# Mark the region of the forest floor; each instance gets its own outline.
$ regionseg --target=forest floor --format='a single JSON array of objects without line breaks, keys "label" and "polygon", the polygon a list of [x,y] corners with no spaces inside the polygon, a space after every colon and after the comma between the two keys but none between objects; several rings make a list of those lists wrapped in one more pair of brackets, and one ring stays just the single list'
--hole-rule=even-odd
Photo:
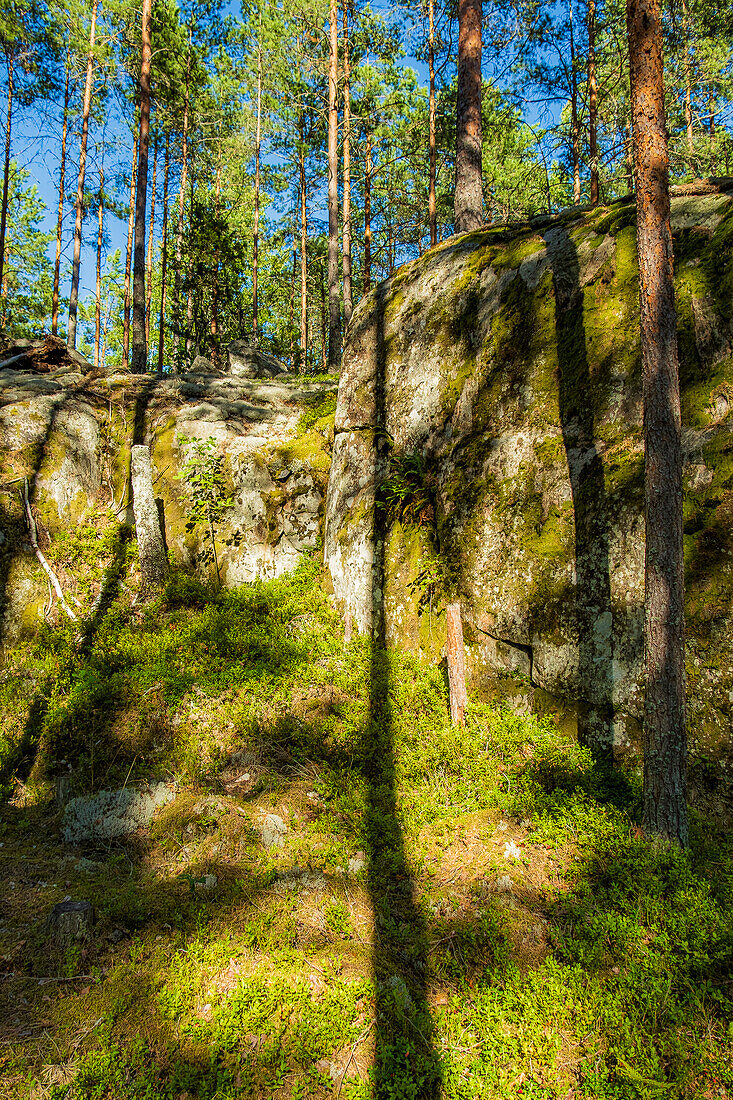
[{"label": "forest floor", "polygon": [[[464,729],[450,727],[444,674],[398,652],[375,651],[363,637],[347,643],[315,563],[290,576],[220,593],[177,575],[157,604],[141,610],[124,593],[82,651],[70,625],[44,629],[34,643],[15,651],[0,681],[0,757],[6,788],[0,814],[0,1096],[6,1099],[221,1100],[237,1097],[419,1098],[715,1098],[733,1096],[733,838],[694,814],[690,856],[650,843],[641,835],[639,776],[605,772],[550,720],[522,718],[473,702]],[[162,779],[175,785],[175,797],[136,835],[116,844],[65,845],[52,779],[70,767],[71,795]],[[45,923],[53,906],[67,897],[93,902],[97,918],[89,940],[54,949]],[[268,824],[280,844],[264,845]]]}]

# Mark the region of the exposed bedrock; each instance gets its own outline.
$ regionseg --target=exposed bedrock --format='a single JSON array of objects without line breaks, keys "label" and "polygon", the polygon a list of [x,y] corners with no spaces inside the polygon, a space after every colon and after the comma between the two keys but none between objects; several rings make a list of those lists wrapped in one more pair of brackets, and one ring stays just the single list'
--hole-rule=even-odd
[{"label": "exposed bedrock", "polygon": [[[326,513],[325,553],[336,593],[359,630],[368,631],[383,610],[386,639],[435,658],[446,640],[443,610],[447,598],[461,599],[472,682],[523,707],[559,700],[578,716],[580,731],[592,744],[635,745],[641,719],[644,530],[638,294],[634,205],[622,200],[604,210],[577,211],[512,228],[498,227],[450,239],[396,273],[361,302],[350,324],[340,384]],[[684,427],[689,723],[693,752],[726,758],[733,694],[733,419],[729,412],[733,396],[733,196],[726,192],[672,199]]]}]

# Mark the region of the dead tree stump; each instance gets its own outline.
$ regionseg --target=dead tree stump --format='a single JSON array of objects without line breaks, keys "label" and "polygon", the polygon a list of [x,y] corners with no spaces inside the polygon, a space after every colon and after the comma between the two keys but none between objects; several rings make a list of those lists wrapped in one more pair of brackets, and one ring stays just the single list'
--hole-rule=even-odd
[{"label": "dead tree stump", "polygon": [[141,593],[144,599],[154,596],[162,586],[168,574],[168,560],[162,532],[159,513],[153,490],[150,450],[145,445],[134,445],[131,450],[131,479],[133,498],[133,506],[139,553],[141,577]]},{"label": "dead tree stump", "polygon": [[452,723],[458,725],[463,725],[465,709],[467,705],[467,696],[465,676],[465,667],[464,646],[460,603],[448,604],[446,610],[447,628],[446,651],[448,674],[451,717]]},{"label": "dead tree stump", "polygon": [[90,902],[69,900],[58,903],[54,906],[48,919],[48,926],[50,935],[54,943],[59,947],[63,947],[75,941],[89,938],[94,921],[94,914],[93,907]]}]

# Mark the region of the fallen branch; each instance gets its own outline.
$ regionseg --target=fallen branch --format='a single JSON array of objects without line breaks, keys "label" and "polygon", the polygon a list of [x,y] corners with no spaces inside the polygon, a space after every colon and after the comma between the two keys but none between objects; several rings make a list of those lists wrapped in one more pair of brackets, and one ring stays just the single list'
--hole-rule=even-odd
[{"label": "fallen branch", "polygon": [[31,509],[28,491],[28,479],[24,477],[23,486],[23,496],[29,531],[31,545],[39,561],[55,591],[60,604],[67,615],[72,621],[77,621],[77,617],[67,603],[65,599],[58,579],[45,558],[38,545],[36,525]]}]

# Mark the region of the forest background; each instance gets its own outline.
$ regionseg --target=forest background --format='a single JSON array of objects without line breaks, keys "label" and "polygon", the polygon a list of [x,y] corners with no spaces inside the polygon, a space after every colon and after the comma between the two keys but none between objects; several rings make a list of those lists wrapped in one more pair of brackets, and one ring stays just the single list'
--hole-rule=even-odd
[{"label": "forest background", "polygon": [[[328,367],[328,125],[329,13],[327,0],[250,1],[239,10],[212,0],[155,0],[151,26],[151,112],[145,241],[147,365],[160,371],[185,369],[199,353],[216,362],[231,339],[248,337],[307,373]],[[82,290],[73,342],[98,367],[115,368],[129,362],[141,48],[141,12],[127,0],[15,3],[0,16],[5,101],[0,296],[0,327],[16,339],[51,331],[67,338],[75,229],[81,245],[75,278]],[[457,5],[426,2],[379,7],[339,0],[337,165],[340,251],[338,298],[344,321],[364,291],[453,230],[456,95]],[[633,189],[629,81],[624,5],[615,0],[569,0],[549,6],[530,0],[486,0],[483,6],[482,182],[485,220],[494,224],[556,211],[574,203],[606,201]],[[664,10],[666,87],[672,182],[730,172],[733,16],[723,0],[672,0]]]}]

